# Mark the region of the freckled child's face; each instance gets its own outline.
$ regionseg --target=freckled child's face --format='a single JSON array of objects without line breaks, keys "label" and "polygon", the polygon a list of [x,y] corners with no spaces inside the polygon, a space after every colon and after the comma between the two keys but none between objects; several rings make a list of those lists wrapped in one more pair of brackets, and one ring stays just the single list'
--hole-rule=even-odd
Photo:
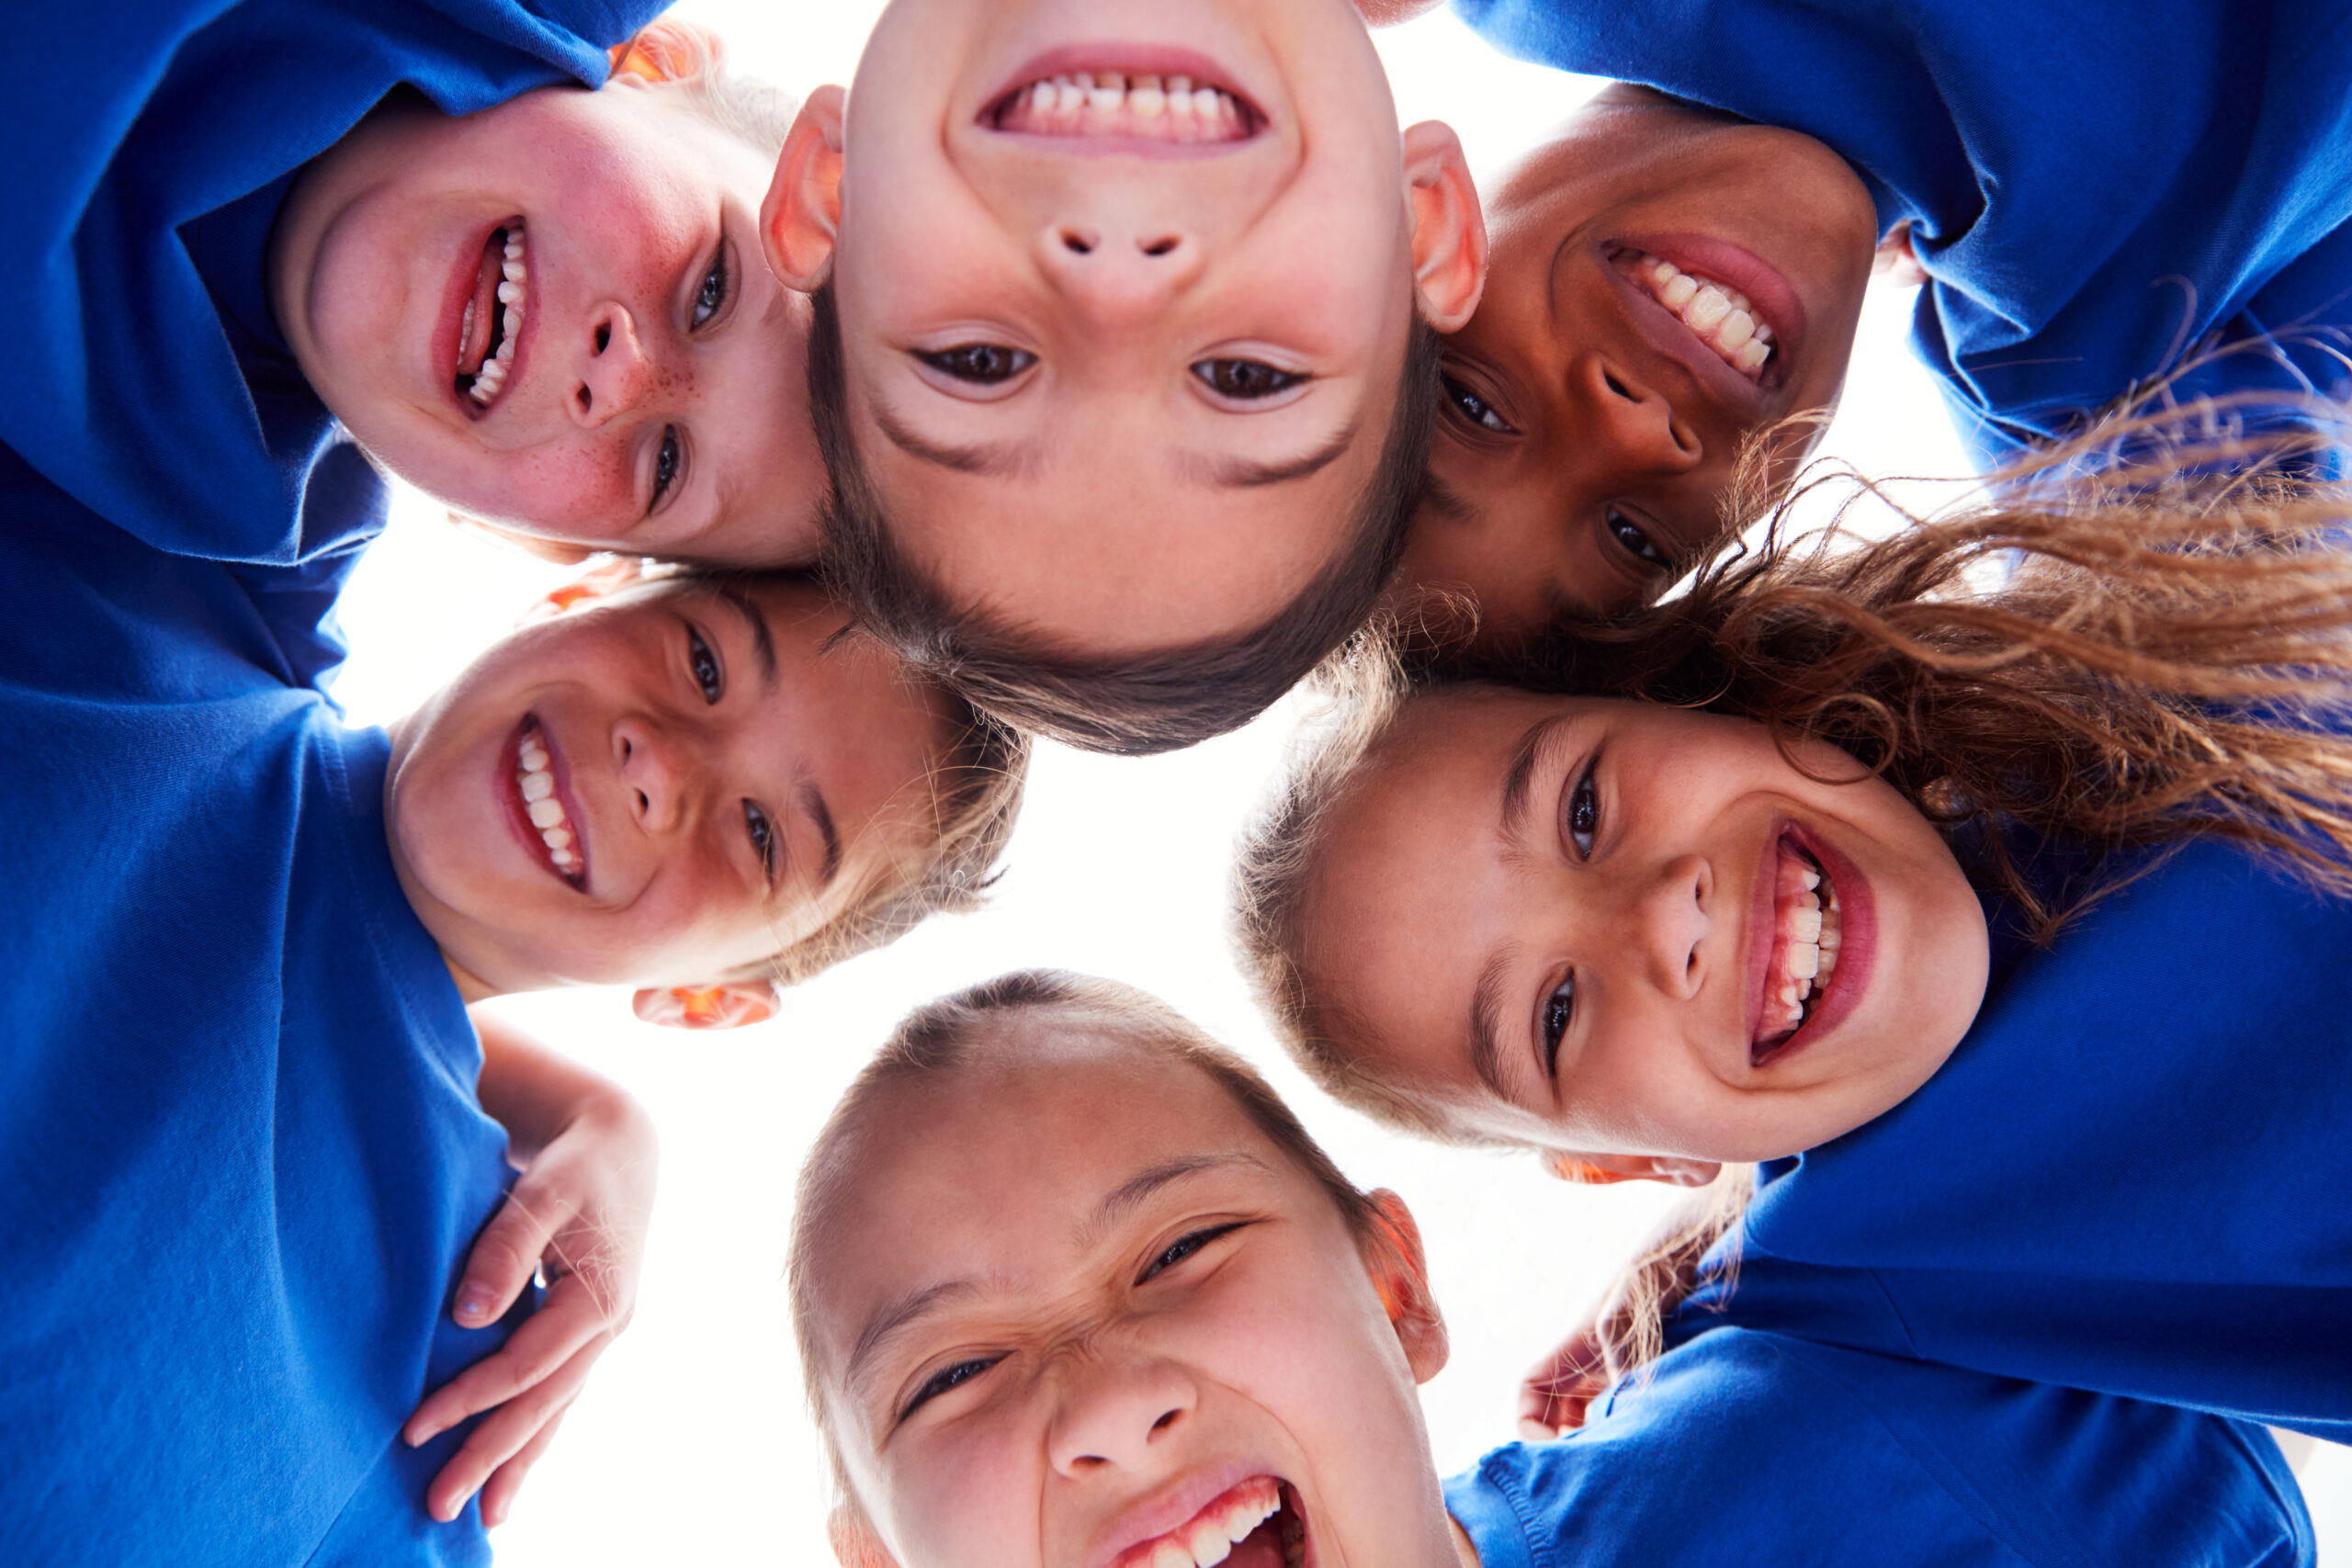
[{"label": "freckled child's face", "polygon": [[685,984],[709,981],[782,949],[835,914],[865,874],[916,848],[930,821],[925,777],[944,739],[940,713],[888,656],[861,638],[827,648],[846,619],[839,605],[804,583],[762,581],[744,589],[676,584],[642,587],[526,628],[503,640],[395,730],[387,807],[395,866],[420,918],[454,963],[501,990],[579,983]]},{"label": "freckled child's face", "polygon": [[756,221],[772,163],[693,110],[685,86],[620,80],[598,90],[541,88],[473,115],[452,118],[416,100],[388,103],[303,173],[282,214],[271,257],[273,307],[305,373],[331,409],[380,461],[441,501],[481,519],[543,537],[721,563],[772,564],[810,559],[825,481],[805,404],[806,298],[780,287],[764,265]]},{"label": "freckled child's face", "polygon": [[[1940,1066],[1972,1021],[1986,983],[1987,939],[1982,907],[1938,831],[1884,782],[1818,783],[1790,765],[1762,725],[1645,704],[1569,699],[1475,687],[1419,700],[1399,718],[1335,808],[1306,904],[1304,960],[1313,986],[1377,1033],[1354,1043],[1368,1068],[1446,1107],[1469,1126],[1515,1141],[1593,1155],[1650,1155],[1725,1162],[1782,1157],[1844,1134],[1900,1103]],[[1826,778],[1855,778],[1862,771],[1841,752],[1819,745],[1799,755]]]},{"label": "freckled child's face", "polygon": [[[1836,405],[1874,254],[1875,215],[1865,187],[1836,152],[1798,132],[1737,121],[1639,94],[1598,99],[1508,173],[1487,204],[1492,247],[1488,284],[1473,321],[1447,340],[1446,396],[1431,458],[1432,493],[1415,523],[1405,570],[1409,584],[1471,588],[1481,602],[1480,640],[1493,646],[1539,629],[1564,611],[1609,614],[1653,598],[1726,535],[1724,511],[1736,459],[1747,437],[1793,413]],[[1772,491],[1784,484],[1819,432],[1812,425],[1780,437],[1769,474]]]},{"label": "freckled child's face", "polygon": [[1234,636],[1272,617],[1340,552],[1388,427],[1415,299],[1411,220],[1394,106],[1367,33],[1342,0],[896,0],[871,38],[848,101],[836,280],[854,438],[904,552],[951,596],[1064,651],[1107,656]]},{"label": "freckled child's face", "polygon": [[815,1310],[831,1424],[858,1500],[899,1568],[1144,1568],[1158,1544],[1215,1531],[1234,1568],[1283,1568],[1285,1535],[1304,1531],[1305,1563],[1329,1568],[1424,1568],[1455,1562],[1415,1392],[1417,1367],[1382,1306],[1364,1252],[1326,1192],[1260,1132],[1221,1087],[1197,1069],[1062,1024],[934,1078],[893,1087],[860,1140],[854,1179],[824,1228]]}]

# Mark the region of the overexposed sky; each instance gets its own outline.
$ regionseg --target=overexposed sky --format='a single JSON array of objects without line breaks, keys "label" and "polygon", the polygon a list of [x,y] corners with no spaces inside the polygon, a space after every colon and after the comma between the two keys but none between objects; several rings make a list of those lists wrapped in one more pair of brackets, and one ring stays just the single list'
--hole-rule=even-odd
[{"label": "overexposed sky", "polygon": [[[1042,745],[1000,893],[986,912],[932,922],[889,950],[851,962],[790,994],[779,1020],[729,1035],[687,1035],[636,1024],[621,993],[581,990],[498,1004],[524,1025],[633,1089],[663,1130],[662,1191],[634,1326],[608,1355],[494,1540],[506,1568],[589,1568],[643,1562],[824,1564],[825,1475],[802,1408],[780,1274],[800,1152],[863,1059],[912,1004],[1012,967],[1049,964],[1109,975],[1154,990],[1259,1062],[1353,1179],[1398,1190],[1419,1214],[1453,1336],[1453,1362],[1424,1393],[1437,1462],[1448,1474],[1511,1436],[1517,1376],[1571,1325],[1673,1197],[1644,1184],[1590,1191],[1544,1179],[1528,1160],[1444,1150],[1395,1139],[1329,1103],[1289,1067],[1259,1022],[1223,942],[1225,874],[1230,837],[1277,762],[1294,713],[1287,703],[1242,732],[1171,757],[1114,761]],[[357,722],[381,722],[413,707],[566,573],[450,528],[423,498],[406,492],[344,603],[356,653],[337,689]],[[1503,59],[1442,12],[1381,37],[1402,119],[1451,121],[1480,171],[1511,157],[1598,85]],[[1867,305],[1848,400],[1823,448],[1871,474],[1950,475],[1965,468],[1928,379],[1902,349],[1910,297],[1887,293]],[[690,0],[679,7],[729,39],[739,68],[797,92],[848,76],[879,0]],[[2333,1449],[2311,1477],[2314,1511],[2351,1527],[2352,1454]]]}]

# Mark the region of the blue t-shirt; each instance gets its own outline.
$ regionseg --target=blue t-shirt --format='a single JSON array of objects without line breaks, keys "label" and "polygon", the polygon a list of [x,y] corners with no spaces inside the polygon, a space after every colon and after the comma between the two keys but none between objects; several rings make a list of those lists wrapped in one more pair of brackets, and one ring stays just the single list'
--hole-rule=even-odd
[{"label": "blue t-shirt", "polygon": [[[1586,0],[1454,0],[1463,17],[1506,51],[1565,69],[1644,84],[1688,100],[1814,136],[1845,157],[1871,189],[1883,231],[1908,219],[1917,256],[1932,277],[1917,300],[1914,340],[1978,460],[1989,467],[2214,345],[2240,344],[2188,373],[2177,395],[2352,393],[2352,3],[2342,0],[2005,0],[1890,6],[1878,0],[1666,0],[1636,6]],[[2271,424],[2301,423],[2283,402]]]},{"label": "blue t-shirt", "polygon": [[[423,1491],[463,1433],[410,1450],[396,1431],[421,1395],[502,1343],[509,1327],[460,1331],[447,1300],[473,1236],[502,1199],[506,1138],[475,1099],[481,1051],[448,970],[401,891],[389,855],[382,797],[390,745],[382,730],[347,728],[313,682],[338,646],[320,625],[351,555],[276,569],[166,555],[117,531],[0,449],[0,715],[12,829],[0,842],[0,1563],[482,1564],[490,1554],[476,1510],[444,1527],[424,1516]],[[365,484],[362,460],[345,444],[321,458],[314,493]]]},{"label": "blue t-shirt", "polygon": [[265,273],[268,231],[296,169],[341,138],[395,85],[410,83],[451,115],[483,108],[537,86],[605,79],[606,50],[661,10],[665,0],[156,0],[79,18],[59,14],[21,39],[0,142],[0,292],[12,312],[8,375],[0,378],[0,441],[89,508],[159,548],[218,558],[281,563],[342,547],[362,536],[322,528],[327,514],[301,505],[305,483],[334,437],[330,416],[300,375],[268,310]]},{"label": "blue t-shirt", "polygon": [[1446,1502],[1489,1568],[1675,1564],[1677,1568],[1806,1568],[1833,1564],[2004,1568],[2060,1563],[2071,1568],[2286,1568],[2316,1561],[2301,1493],[2266,1432],[2182,1410],[1824,1347],[1722,1325],[1663,1357],[1649,1382],[1621,1384],[1576,1432],[1554,1443],[1506,1445],[1445,1484]]},{"label": "blue t-shirt", "polygon": [[[2352,998],[2344,979],[2352,944],[2352,902],[2313,894],[2231,847],[2211,841],[2193,845],[2095,906],[2043,950],[2023,942],[2004,906],[1987,901],[1995,942],[1990,986],[1976,1021],[1945,1066],[1904,1103],[1844,1137],[1761,1169],[1762,1188],[1737,1233],[1742,1261],[1729,1292],[1741,1323],[1994,1372],[2175,1403],[2352,1440],[2352,1209],[2332,1195],[2352,1149]],[[1725,1293],[1719,1281],[1693,1299],[1701,1306]]]}]

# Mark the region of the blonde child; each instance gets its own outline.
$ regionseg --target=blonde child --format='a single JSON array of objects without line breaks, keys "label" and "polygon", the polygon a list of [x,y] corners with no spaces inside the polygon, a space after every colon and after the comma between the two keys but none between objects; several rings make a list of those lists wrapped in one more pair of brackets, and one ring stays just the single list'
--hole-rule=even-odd
[{"label": "blonde child", "polygon": [[2056,1563],[2064,1561],[2292,1564],[2311,1560],[2309,1527],[2273,1444],[2257,1429],[2164,1407],[2007,1382],[1720,1325],[1667,1359],[1656,1378],[1567,1441],[1498,1448],[1467,1473],[1439,1482],[1414,1388],[1443,1369],[1447,1345],[1411,1216],[1396,1194],[1353,1187],[1252,1069],[1159,1002],[1115,983],[1034,971],[1008,976],[916,1010],[847,1094],[804,1166],[789,1273],[804,1374],[842,1485],[832,1544],[848,1568],[1257,1568],[1346,1563],[1354,1568],[1514,1567],[1549,1562]]}]

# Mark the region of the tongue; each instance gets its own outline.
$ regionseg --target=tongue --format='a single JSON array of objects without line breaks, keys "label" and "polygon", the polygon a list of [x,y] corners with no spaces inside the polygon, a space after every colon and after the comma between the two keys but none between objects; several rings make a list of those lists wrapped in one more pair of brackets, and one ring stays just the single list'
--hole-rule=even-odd
[{"label": "tongue", "polygon": [[480,262],[464,339],[458,345],[457,374],[469,377],[478,374],[492,348],[497,309],[496,291],[503,277],[503,265],[505,231],[503,228],[492,233]]},{"label": "tongue", "polygon": [[1279,1510],[1235,1546],[1222,1568],[1283,1568],[1285,1557],[1282,1543],[1281,1532],[1286,1511]]}]

